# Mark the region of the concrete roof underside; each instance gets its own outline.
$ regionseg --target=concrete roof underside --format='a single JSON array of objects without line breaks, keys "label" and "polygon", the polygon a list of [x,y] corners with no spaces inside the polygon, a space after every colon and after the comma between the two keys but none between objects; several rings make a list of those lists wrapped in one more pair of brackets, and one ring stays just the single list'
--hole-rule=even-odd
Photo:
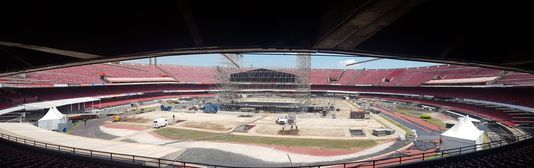
[{"label": "concrete roof underside", "polygon": [[480,66],[534,73],[534,26],[530,23],[532,12],[524,2],[492,1],[441,1],[407,0],[393,1],[385,0],[261,1],[240,0],[232,1],[192,0],[177,1],[122,1],[118,2],[100,1],[63,1],[59,2],[39,1],[4,4],[0,7],[0,18],[2,22],[0,29],[0,76],[68,66],[159,56],[210,53],[282,52],[317,52],[351,54],[408,60],[414,60]]}]

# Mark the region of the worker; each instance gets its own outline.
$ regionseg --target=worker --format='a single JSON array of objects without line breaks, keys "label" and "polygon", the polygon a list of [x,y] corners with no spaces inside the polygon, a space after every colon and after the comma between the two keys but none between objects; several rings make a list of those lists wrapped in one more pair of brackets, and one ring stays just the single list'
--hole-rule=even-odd
[{"label": "worker", "polygon": [[173,113],[173,122],[175,119],[175,115]]}]

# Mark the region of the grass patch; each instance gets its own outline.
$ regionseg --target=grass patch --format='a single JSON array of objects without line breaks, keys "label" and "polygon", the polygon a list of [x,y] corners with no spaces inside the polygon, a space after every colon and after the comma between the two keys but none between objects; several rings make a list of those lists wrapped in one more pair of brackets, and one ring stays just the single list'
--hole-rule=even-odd
[{"label": "grass patch", "polygon": [[383,118],[389,122],[404,130],[406,133],[405,137],[413,137],[414,135],[411,129],[393,120],[388,117],[380,115]]},{"label": "grass patch", "polygon": [[447,130],[446,125],[445,123],[440,120],[436,119],[432,119],[434,118],[430,119],[422,119],[424,120],[435,125],[439,126],[441,130]]},{"label": "grass patch", "polygon": [[376,141],[370,140],[345,140],[323,139],[288,138],[263,137],[255,136],[248,136],[225,134],[212,133],[199,131],[181,129],[173,128],[164,128],[154,131],[157,133],[165,137],[178,140],[202,140],[211,141],[232,142],[243,143],[260,144],[273,145],[290,146],[313,147],[318,147],[332,149],[340,149],[363,148],[371,147],[377,145]]},{"label": "grass patch", "polygon": [[226,131],[231,129],[232,128],[228,128],[224,127],[224,125],[212,123],[206,122],[197,122],[191,121],[184,124],[182,125],[186,127],[197,128],[206,129],[222,131]]}]

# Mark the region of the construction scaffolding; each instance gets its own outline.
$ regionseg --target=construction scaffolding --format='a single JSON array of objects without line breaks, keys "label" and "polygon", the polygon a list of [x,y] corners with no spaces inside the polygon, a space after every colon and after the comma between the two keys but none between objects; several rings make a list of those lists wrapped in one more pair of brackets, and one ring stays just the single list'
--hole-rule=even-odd
[{"label": "construction scaffolding", "polygon": [[220,58],[219,65],[215,67],[216,69],[216,79],[218,84],[216,88],[212,89],[216,91],[218,99],[217,99],[219,103],[224,104],[230,103],[235,101],[238,96],[237,92],[238,88],[236,87],[234,83],[230,82],[230,75],[241,71],[241,66],[243,58],[243,55],[237,54],[223,54]]},{"label": "construction scaffolding", "polygon": [[218,99],[222,106],[228,110],[238,110],[241,108],[253,108],[257,110],[285,112],[293,112],[306,111],[310,103],[310,99],[311,95],[309,77],[311,69],[311,59],[310,54],[299,54],[296,60],[296,65],[292,67],[249,67],[245,68],[242,66],[243,56],[236,54],[225,54],[221,56],[220,65],[216,67],[217,73],[216,78],[219,84],[217,89]]}]

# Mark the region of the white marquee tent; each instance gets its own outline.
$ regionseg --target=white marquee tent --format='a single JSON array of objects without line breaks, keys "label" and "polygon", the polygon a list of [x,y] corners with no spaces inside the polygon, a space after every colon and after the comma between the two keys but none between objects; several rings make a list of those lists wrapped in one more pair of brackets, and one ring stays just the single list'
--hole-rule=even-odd
[{"label": "white marquee tent", "polygon": [[56,107],[51,107],[46,114],[42,118],[38,120],[38,127],[50,130],[58,130],[58,124],[67,122],[66,119],[65,115],[60,112],[59,111]]},{"label": "white marquee tent", "polygon": [[[453,149],[462,147],[473,146],[476,144],[483,144],[484,132],[480,130],[471,122],[475,121],[468,116],[459,118],[458,122],[452,127],[443,133],[441,135],[441,150]],[[481,145],[477,150],[481,149],[482,147]],[[468,152],[463,149],[462,152]],[[472,151],[474,150],[467,150]]]}]

